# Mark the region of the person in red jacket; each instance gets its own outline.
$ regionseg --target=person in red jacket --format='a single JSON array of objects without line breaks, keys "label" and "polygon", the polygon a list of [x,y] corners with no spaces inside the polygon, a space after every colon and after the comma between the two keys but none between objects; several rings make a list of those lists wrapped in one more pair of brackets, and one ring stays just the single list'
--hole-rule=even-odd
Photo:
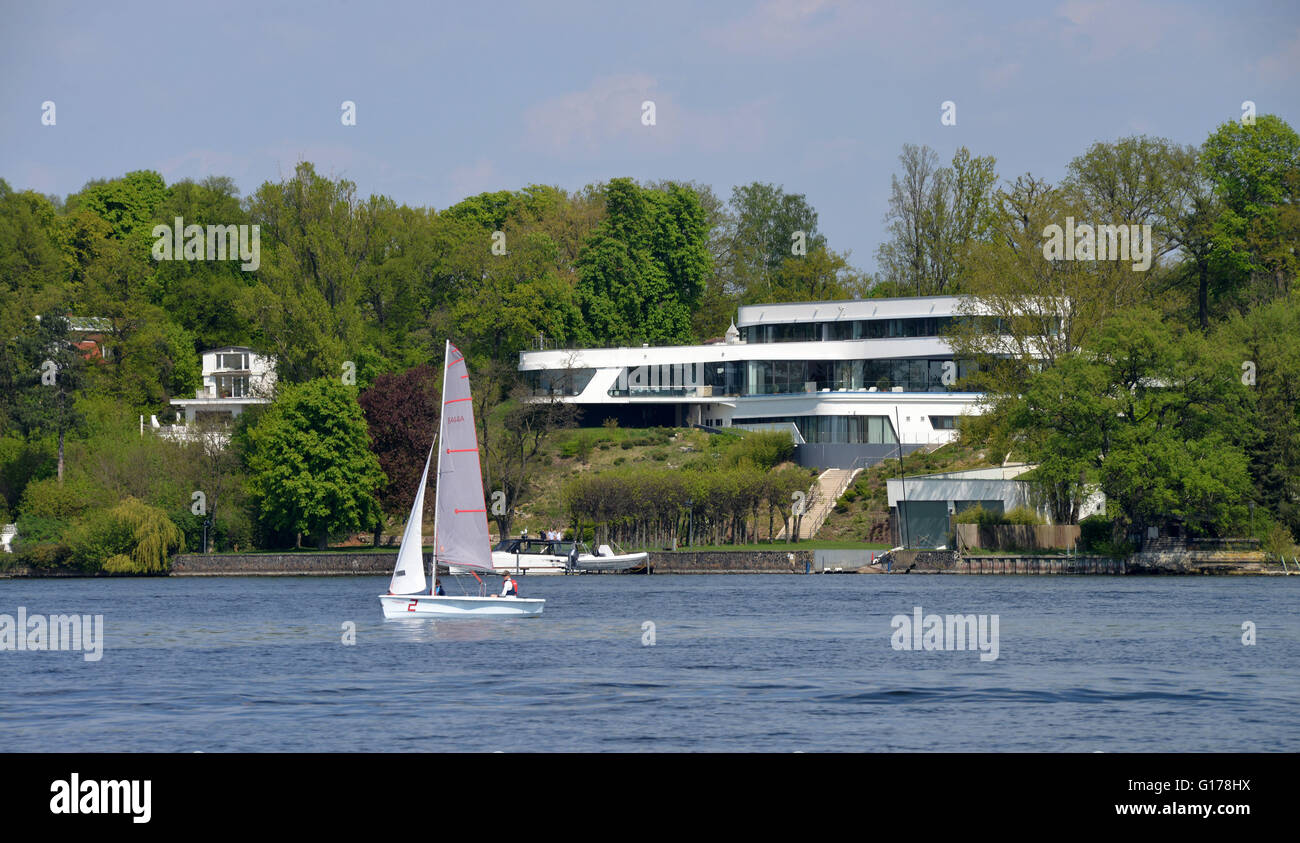
[{"label": "person in red jacket", "polygon": [[513,597],[518,596],[518,592],[517,585],[509,573],[504,574],[503,589],[500,596],[505,597]]}]

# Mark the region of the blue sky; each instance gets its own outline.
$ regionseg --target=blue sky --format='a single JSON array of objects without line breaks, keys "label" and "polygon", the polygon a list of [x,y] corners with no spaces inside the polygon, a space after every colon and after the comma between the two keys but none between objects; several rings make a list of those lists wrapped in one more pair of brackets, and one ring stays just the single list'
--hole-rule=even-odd
[{"label": "blue sky", "polygon": [[[824,0],[712,3],[667,2],[431,3],[425,2],[19,3],[3,0],[0,36],[0,175],[15,188],[67,195],[90,179],[154,168],[168,181],[228,174],[246,196],[265,180],[278,180],[305,158],[326,174],[355,181],[360,194],[383,193],[402,203],[443,208],[470,194],[546,182],[571,190],[616,176],[706,182],[725,200],[735,185],[764,180],[807,195],[833,248],[851,251],[854,265],[873,271],[897,157],[904,143],[929,144],[946,163],[960,145],[997,158],[1000,179],[1030,172],[1055,182],[1069,161],[1096,141],[1143,133],[1197,145],[1220,123],[1239,118],[1244,99],[1300,128],[1300,2],[1174,3],[1145,0],[1067,0],[1060,2],[870,4]],[[940,125],[941,102],[956,103],[957,126]],[[341,125],[342,101],[356,102],[357,126]],[[641,102],[656,102],[656,126],[641,125]],[[55,102],[57,125],[41,125],[41,103]]]}]

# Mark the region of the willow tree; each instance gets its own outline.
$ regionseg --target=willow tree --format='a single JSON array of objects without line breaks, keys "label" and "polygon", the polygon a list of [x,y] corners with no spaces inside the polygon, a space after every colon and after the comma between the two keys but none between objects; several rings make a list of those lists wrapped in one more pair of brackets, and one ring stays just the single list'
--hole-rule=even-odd
[{"label": "willow tree", "polygon": [[122,573],[153,573],[167,570],[172,554],[185,549],[184,534],[163,510],[149,505],[133,497],[128,497],[109,511],[109,516],[129,531],[129,546],[125,551],[112,555],[103,562],[104,571]]}]

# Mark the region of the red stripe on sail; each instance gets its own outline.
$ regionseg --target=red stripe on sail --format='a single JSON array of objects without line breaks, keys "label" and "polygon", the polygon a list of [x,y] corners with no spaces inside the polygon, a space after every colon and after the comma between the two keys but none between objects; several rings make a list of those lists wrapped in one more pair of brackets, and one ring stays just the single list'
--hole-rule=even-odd
[{"label": "red stripe on sail", "polygon": [[477,447],[472,449],[447,449],[446,453],[471,452],[477,452]]},{"label": "red stripe on sail", "polygon": [[485,513],[487,509],[456,509],[453,511],[457,514],[468,513],[477,513],[481,512]]},{"label": "red stripe on sail", "polygon": [[465,397],[467,398],[451,399],[448,400],[444,403],[454,403],[464,401],[472,401],[472,397]]}]

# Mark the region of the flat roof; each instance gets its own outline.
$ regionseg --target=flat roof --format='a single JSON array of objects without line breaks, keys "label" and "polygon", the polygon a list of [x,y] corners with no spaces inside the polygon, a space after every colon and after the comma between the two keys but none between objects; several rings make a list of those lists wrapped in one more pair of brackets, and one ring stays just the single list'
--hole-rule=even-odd
[{"label": "flat roof", "polygon": [[742,327],[769,324],[780,324],[897,318],[917,318],[950,316],[958,313],[964,296],[922,296],[835,301],[756,304],[740,306],[735,325]]}]

